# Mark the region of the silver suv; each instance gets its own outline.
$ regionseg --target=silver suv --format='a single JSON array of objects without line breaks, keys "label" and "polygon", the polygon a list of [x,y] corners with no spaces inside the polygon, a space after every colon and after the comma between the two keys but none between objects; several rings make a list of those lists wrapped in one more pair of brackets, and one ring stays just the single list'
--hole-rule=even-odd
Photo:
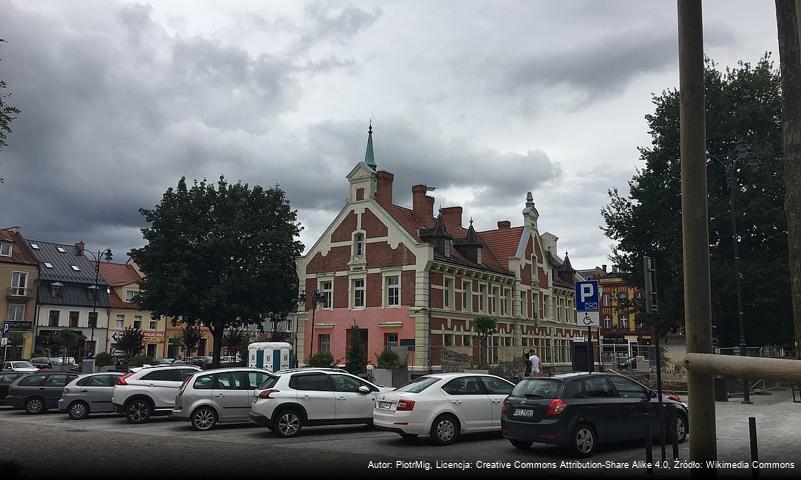
[{"label": "silver suv", "polygon": [[212,429],[217,423],[248,423],[250,407],[255,390],[272,376],[269,372],[263,369],[239,367],[232,367],[204,371],[187,377],[177,393],[172,413],[175,418],[189,421],[194,429],[203,431]]},{"label": "silver suv", "polygon": [[249,416],[254,423],[267,427],[277,435],[283,437],[293,437],[299,434],[303,426],[342,424],[364,424],[371,425],[373,421],[373,411],[376,393],[392,390],[377,386],[360,378],[343,371],[334,369],[302,369],[276,373],[269,377],[254,394]]},{"label": "silver suv", "polygon": [[118,384],[113,387],[112,400],[115,411],[126,416],[129,423],[135,424],[146,423],[153,415],[166,415],[172,412],[177,392],[186,377],[200,371],[198,367],[184,365],[180,366],[158,366],[146,367],[119,377]]}]

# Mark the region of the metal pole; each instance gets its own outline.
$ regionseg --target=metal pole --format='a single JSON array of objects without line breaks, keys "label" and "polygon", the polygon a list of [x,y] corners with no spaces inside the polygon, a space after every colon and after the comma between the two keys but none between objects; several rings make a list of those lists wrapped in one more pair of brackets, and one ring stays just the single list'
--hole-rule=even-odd
[{"label": "metal pole", "polygon": [[[729,191],[729,200],[731,217],[732,239],[735,268],[736,292],[738,316],[740,340],[739,347],[740,355],[744,357],[747,356],[747,349],[744,332],[743,311],[742,305],[740,260],[738,250],[738,237],[736,225],[735,199],[736,171],[736,158],[732,158],[730,153],[726,158],[725,171],[727,176]],[[748,378],[742,378],[743,394],[742,404],[753,404],[750,400],[750,391]]]},{"label": "metal pole", "polygon": [[[701,2],[696,0],[677,0],[680,95],[681,188],[682,198],[683,268],[686,336],[688,352],[708,353],[712,352],[712,336],[709,251],[705,116],[704,103],[704,63],[702,9]],[[714,393],[714,381],[711,375],[688,372],[689,419],[691,435],[689,439],[691,459],[703,464],[717,459]],[[706,477],[711,472],[701,469],[692,471],[692,477]]]},{"label": "metal pole", "polygon": [[666,459],[666,451],[665,446],[666,440],[665,436],[666,434],[663,403],[663,394],[661,370],[661,353],[660,346],[658,322],[656,314],[655,315],[654,330],[656,355],[657,381],[657,387],[658,403],[657,407],[658,411],[658,416],[660,428],[660,440],[661,460],[663,463]]},{"label": "metal pole", "polygon": [[592,348],[591,328],[589,325],[587,328],[587,344],[588,372],[591,373],[594,371],[594,356]]},{"label": "metal pole", "polygon": [[755,417],[749,417],[749,428],[750,442],[752,473],[752,478],[757,479],[759,478],[758,453],[757,437],[756,426],[756,421]]}]

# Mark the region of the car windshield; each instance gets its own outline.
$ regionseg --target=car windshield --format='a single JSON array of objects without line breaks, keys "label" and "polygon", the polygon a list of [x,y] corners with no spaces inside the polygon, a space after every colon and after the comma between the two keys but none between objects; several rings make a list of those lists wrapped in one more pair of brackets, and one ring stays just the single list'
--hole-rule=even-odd
[{"label": "car windshield", "polygon": [[435,383],[437,383],[440,379],[436,377],[421,377],[410,383],[395,390],[397,392],[419,393]]},{"label": "car windshield", "polygon": [[525,379],[515,386],[510,396],[520,397],[550,399],[558,398],[562,386],[562,382],[546,379]]},{"label": "car windshield", "polygon": [[15,368],[35,368],[32,364],[26,361],[15,361],[17,362],[12,362],[12,367]]}]

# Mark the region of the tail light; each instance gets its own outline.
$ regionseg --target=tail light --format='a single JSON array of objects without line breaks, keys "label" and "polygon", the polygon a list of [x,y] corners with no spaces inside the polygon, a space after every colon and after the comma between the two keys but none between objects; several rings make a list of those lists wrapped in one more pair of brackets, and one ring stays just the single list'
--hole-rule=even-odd
[{"label": "tail light", "polygon": [[666,398],[677,402],[682,402],[681,398],[677,395],[672,393],[667,393],[666,396]]},{"label": "tail light", "polygon": [[506,414],[507,408],[507,402],[505,401],[502,402],[501,413],[502,415]]},{"label": "tail light", "polygon": [[119,385],[127,385],[127,383],[125,379],[133,375],[135,373],[133,372],[129,372],[117,378],[117,381]]},{"label": "tail light", "polygon": [[568,404],[558,398],[551,400],[545,415],[559,415],[567,408]]},{"label": "tail light", "polygon": [[63,393],[64,394],[68,394],[70,390],[68,388],[64,388]]},{"label": "tail light", "polygon": [[268,399],[273,398],[270,396],[274,393],[278,393],[279,391],[280,390],[272,389],[267,389],[269,390],[265,390],[261,391],[258,395],[258,398],[263,399]]},{"label": "tail light", "polygon": [[412,411],[414,407],[415,403],[415,401],[411,400],[400,399],[397,405],[396,411]]}]

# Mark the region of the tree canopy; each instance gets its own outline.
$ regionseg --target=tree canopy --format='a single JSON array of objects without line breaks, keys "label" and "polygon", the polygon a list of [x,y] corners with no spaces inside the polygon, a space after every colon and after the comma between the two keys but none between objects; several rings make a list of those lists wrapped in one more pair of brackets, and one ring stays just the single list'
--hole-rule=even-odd
[{"label": "tree canopy", "polygon": [[175,188],[169,188],[156,208],[139,210],[150,225],[142,230],[147,245],[130,253],[144,275],[139,301],[143,309],[151,310],[155,316],[179,317],[189,325],[206,325],[214,337],[213,363],[218,366],[224,331],[228,328],[283,318],[297,307],[297,279],[295,259],[302,251],[303,245],[297,240],[300,230],[294,211],[280,188],[251,187],[243,183],[230,184],[221,176],[217,184],[196,181],[189,187],[183,177]]},{"label": "tree canopy", "polygon": [[[783,209],[784,193],[782,169],[781,94],[779,74],[768,53],[754,65],[742,61],[734,68],[721,69],[707,59],[705,76],[707,149],[711,156],[722,159],[741,142],[749,144],[762,165],[755,172],[743,165],[736,170],[735,207],[741,267],[745,330],[748,345],[788,344],[792,336],[792,325],[787,254],[787,228]],[[656,257],[661,321],[676,327],[683,325],[683,286],[680,175],[679,93],[675,88],[653,96],[654,112],[646,116],[652,145],[638,148],[643,165],[629,182],[629,195],[622,194],[616,189],[610,190],[610,203],[601,210],[606,225],[601,227],[609,238],[617,242],[611,259],[629,274],[628,279],[633,285],[643,286],[642,255]],[[729,191],[724,168],[710,157],[708,163],[709,224],[713,321],[721,347],[736,345],[739,339]]]}]

